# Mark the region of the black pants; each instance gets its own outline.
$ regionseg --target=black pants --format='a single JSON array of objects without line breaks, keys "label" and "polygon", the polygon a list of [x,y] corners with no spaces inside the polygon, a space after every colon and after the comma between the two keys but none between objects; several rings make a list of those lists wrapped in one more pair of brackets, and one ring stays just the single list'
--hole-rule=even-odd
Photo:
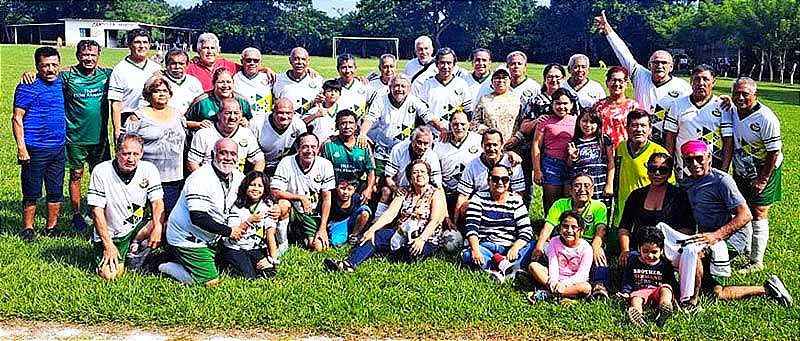
[{"label": "black pants", "polygon": [[236,250],[225,247],[221,247],[220,261],[223,266],[228,266],[232,268],[234,273],[242,277],[249,279],[254,279],[260,277],[261,271],[255,268],[257,262],[266,257],[265,249],[245,250]]}]

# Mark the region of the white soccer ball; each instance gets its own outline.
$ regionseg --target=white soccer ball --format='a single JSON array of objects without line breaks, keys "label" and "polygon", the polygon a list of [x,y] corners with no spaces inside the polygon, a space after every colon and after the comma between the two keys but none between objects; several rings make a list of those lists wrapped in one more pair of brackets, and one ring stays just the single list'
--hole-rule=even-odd
[{"label": "white soccer ball", "polygon": [[440,244],[446,252],[451,253],[455,253],[460,251],[464,246],[464,239],[460,232],[455,230],[445,230],[442,235]]}]

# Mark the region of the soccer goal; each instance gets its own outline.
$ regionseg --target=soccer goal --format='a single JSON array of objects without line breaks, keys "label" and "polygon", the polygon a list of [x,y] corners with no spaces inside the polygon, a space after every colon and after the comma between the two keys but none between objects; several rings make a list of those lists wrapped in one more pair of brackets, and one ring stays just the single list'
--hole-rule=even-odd
[{"label": "soccer goal", "polygon": [[392,53],[393,48],[395,57],[399,58],[399,38],[375,37],[336,36],[332,38],[332,56],[335,60],[340,53],[350,53],[362,57],[377,57],[386,53]]}]

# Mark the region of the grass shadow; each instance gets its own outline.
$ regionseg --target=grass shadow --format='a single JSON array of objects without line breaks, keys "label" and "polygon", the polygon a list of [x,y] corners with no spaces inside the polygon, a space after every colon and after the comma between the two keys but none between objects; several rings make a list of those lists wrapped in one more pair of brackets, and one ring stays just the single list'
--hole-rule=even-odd
[{"label": "grass shadow", "polygon": [[89,273],[94,273],[94,261],[91,247],[81,247],[74,245],[74,241],[68,240],[61,240],[61,242],[56,244],[48,243],[49,245],[43,246],[40,255],[41,259],[46,262],[59,263],[63,265],[70,266],[80,269]]}]

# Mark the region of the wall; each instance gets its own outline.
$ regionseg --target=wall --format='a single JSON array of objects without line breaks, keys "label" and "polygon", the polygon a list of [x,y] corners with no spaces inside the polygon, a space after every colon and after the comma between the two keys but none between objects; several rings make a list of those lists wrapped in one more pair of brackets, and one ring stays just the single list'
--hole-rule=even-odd
[{"label": "wall", "polygon": [[[80,40],[87,39],[95,40],[100,46],[107,47],[113,47],[113,41],[109,41],[109,46],[106,45],[106,30],[119,30],[126,31],[141,27],[137,23],[131,22],[118,22],[98,20],[97,21],[75,20],[65,19],[65,35],[64,40],[65,44],[73,46],[77,44]],[[86,28],[90,29],[90,37],[80,37],[80,28]]]}]

